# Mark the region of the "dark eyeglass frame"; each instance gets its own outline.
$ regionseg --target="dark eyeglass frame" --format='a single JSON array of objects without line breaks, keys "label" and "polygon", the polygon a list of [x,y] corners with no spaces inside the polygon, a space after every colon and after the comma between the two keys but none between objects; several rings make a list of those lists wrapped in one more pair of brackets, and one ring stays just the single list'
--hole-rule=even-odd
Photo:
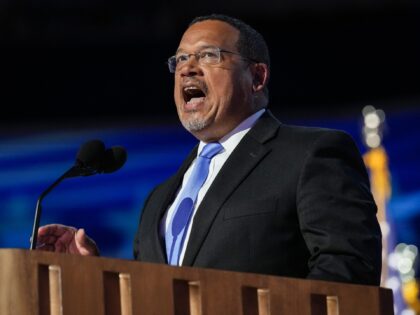
[{"label": "dark eyeglass frame", "polygon": [[[188,53],[190,54],[185,53],[177,54],[170,57],[167,62],[170,73],[175,73],[178,66],[181,62],[184,63],[188,62],[191,56],[194,56],[198,62],[202,65],[218,65],[221,61],[221,53],[227,53],[239,56],[243,59],[252,63],[260,63],[253,59],[245,57],[239,53],[234,52],[217,47],[206,47],[195,53]],[[205,59],[209,53],[215,53],[215,58],[210,60],[209,59]],[[186,58],[185,60],[180,60],[181,57]]]}]

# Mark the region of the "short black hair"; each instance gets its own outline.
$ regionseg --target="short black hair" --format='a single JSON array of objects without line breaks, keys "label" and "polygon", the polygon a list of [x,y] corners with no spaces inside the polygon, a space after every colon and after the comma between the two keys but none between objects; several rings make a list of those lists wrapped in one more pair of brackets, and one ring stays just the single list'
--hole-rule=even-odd
[{"label": "short black hair", "polygon": [[[215,20],[225,22],[235,28],[239,31],[239,36],[237,44],[237,48],[239,53],[244,57],[248,59],[257,61],[266,64],[270,71],[270,59],[268,47],[263,37],[260,33],[250,26],[244,22],[236,18],[221,14],[211,14],[204,16],[200,16],[193,19],[189,25],[190,26],[199,22],[210,20]],[[264,93],[268,99],[268,89],[266,85]]]}]

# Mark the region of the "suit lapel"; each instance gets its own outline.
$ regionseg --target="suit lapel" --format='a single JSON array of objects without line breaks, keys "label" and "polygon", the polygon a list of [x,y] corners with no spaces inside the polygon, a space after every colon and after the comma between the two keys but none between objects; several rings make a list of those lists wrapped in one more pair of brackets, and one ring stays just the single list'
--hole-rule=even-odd
[{"label": "suit lapel", "polygon": [[162,207],[161,205],[158,217],[159,221],[161,219],[171,203],[172,203],[176,196],[177,191],[181,184],[185,173],[191,164],[192,162],[196,157],[197,156],[198,144],[197,144],[183,163],[178,171],[175,175],[174,179],[170,185],[168,190],[169,192],[162,201],[163,200]]},{"label": "suit lapel", "polygon": [[223,204],[236,188],[269,152],[270,150],[264,143],[273,137],[276,133],[280,123],[267,111],[258,121],[256,124],[240,142],[226,162],[213,182],[196,213],[183,262],[185,266],[193,265],[195,259],[206,237],[217,214]]},{"label": "suit lapel", "polygon": [[191,152],[187,158],[183,163],[178,171],[172,179],[167,185],[166,193],[160,201],[161,201],[157,206],[158,211],[155,211],[151,214],[155,217],[153,217],[151,227],[153,227],[150,237],[152,238],[152,243],[155,244],[146,250],[150,250],[149,254],[151,258],[151,261],[154,261],[163,263],[167,263],[166,252],[165,245],[160,236],[160,227],[161,221],[165,213],[175,198],[177,192],[182,182],[183,177],[185,173],[197,154],[198,144]]}]

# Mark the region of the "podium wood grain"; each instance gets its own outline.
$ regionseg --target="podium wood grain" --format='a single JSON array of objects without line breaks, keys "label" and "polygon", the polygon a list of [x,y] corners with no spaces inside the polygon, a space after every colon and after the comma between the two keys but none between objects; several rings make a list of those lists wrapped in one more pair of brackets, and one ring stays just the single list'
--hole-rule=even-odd
[{"label": "podium wood grain", "polygon": [[125,260],[96,257],[83,257],[74,255],[12,249],[2,249],[0,253],[0,315],[74,315],[103,315],[144,315],[185,315],[291,315],[393,315],[392,294],[390,290],[377,287],[287,278],[198,268],[178,267]]}]

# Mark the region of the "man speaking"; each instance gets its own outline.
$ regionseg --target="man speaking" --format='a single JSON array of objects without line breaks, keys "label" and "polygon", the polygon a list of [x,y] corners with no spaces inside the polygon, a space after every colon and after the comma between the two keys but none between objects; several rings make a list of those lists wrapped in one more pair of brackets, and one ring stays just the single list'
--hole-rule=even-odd
[{"label": "man speaking", "polygon": [[[168,59],[169,70],[175,76],[174,96],[179,118],[184,127],[200,141],[184,162],[177,173],[152,191],[144,205],[134,244],[134,256],[137,260],[175,265],[213,268],[294,277],[379,285],[381,265],[381,235],[376,216],[376,207],[370,192],[367,174],[355,144],[347,134],[334,130],[288,126],[279,122],[268,110],[268,92],[267,85],[270,73],[270,63],[267,45],[260,34],[242,21],[222,15],[211,15],[194,19],[183,35],[176,53]],[[89,255],[99,254],[96,245],[82,230],[55,224],[39,228],[40,249]]]}]

